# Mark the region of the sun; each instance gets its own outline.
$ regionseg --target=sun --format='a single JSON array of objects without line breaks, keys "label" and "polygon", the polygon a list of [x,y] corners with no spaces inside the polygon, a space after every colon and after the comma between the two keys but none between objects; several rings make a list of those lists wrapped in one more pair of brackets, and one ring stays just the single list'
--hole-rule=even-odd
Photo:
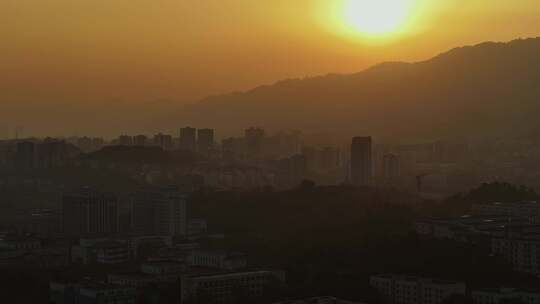
[{"label": "sun", "polygon": [[362,34],[373,36],[387,35],[398,31],[405,25],[411,11],[411,0],[346,0],[344,10],[346,24],[353,30]]}]

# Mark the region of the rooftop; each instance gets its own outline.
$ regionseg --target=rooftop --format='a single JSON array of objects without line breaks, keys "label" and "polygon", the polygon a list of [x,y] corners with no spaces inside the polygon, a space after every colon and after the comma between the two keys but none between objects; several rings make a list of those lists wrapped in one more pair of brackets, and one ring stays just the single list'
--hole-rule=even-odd
[{"label": "rooftop", "polygon": [[377,275],[373,275],[372,278],[380,278],[391,279],[401,281],[405,281],[418,282],[422,281],[424,283],[428,283],[444,285],[455,284],[463,284],[463,282],[452,281],[448,280],[444,280],[432,278],[427,278],[407,275],[391,274],[381,274]]}]

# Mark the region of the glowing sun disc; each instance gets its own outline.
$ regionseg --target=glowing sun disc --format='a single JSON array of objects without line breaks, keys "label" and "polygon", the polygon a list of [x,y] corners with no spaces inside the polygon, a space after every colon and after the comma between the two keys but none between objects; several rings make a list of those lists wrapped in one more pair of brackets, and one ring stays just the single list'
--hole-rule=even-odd
[{"label": "glowing sun disc", "polygon": [[345,20],[348,26],[358,32],[370,35],[380,35],[387,34],[398,31],[406,23],[410,10],[410,4],[411,0],[347,0],[344,10],[345,16]]}]

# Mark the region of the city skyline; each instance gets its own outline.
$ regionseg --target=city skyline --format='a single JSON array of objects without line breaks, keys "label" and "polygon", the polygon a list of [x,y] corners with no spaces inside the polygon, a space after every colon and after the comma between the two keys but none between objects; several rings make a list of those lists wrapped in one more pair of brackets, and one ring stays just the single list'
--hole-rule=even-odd
[{"label": "city skyline", "polygon": [[540,304],[540,13],[540,0],[0,0],[0,278],[2,302],[44,304]]}]

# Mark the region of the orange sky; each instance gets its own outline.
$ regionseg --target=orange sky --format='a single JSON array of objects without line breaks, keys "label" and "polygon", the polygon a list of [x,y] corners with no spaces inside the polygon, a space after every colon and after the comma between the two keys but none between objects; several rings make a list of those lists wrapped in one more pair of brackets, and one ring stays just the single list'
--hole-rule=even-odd
[{"label": "orange sky", "polygon": [[417,9],[409,21],[410,31],[382,43],[373,43],[361,37],[340,32],[339,8],[340,0],[59,0],[0,0],[0,103],[20,102],[49,102],[54,101],[77,102],[105,102],[109,100],[146,101],[165,98],[180,102],[190,102],[207,95],[245,89],[285,78],[324,74],[331,72],[346,73],[358,71],[380,61],[395,60],[415,61],[425,59],[453,47],[490,40],[502,41],[523,37],[540,36],[540,0],[414,0]]}]

